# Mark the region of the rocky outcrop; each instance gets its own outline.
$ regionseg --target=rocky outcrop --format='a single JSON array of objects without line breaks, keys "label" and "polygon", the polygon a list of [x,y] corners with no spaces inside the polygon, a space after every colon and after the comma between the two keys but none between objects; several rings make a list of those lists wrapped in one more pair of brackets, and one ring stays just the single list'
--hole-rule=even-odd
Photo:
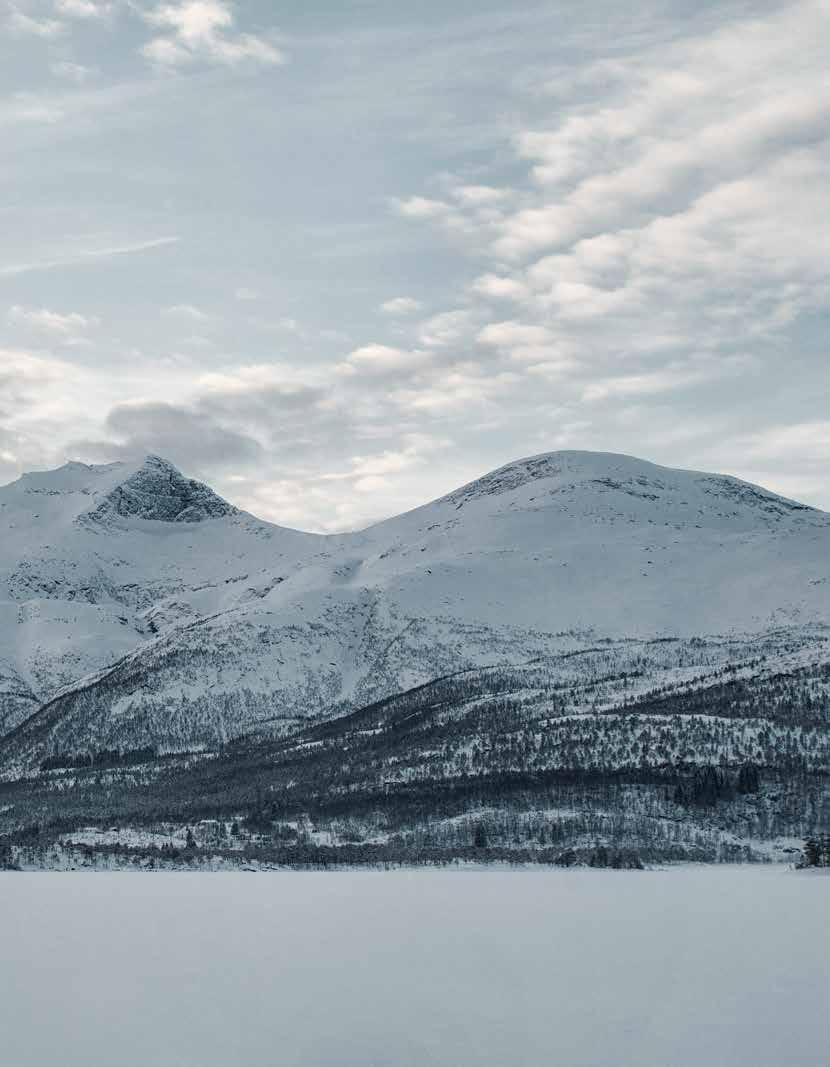
[{"label": "rocky outcrop", "polygon": [[116,516],[166,522],[197,522],[236,514],[237,510],[202,483],[184,477],[175,467],[157,456],[148,456],[140,468],[122,483],[110,491],[102,501],[85,519],[104,523]]}]

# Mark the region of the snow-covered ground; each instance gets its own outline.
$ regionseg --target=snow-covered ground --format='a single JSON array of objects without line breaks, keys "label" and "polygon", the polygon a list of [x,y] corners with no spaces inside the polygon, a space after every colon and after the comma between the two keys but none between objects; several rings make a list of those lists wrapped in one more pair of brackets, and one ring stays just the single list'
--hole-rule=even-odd
[{"label": "snow-covered ground", "polygon": [[690,868],[643,872],[480,870],[253,874],[62,875],[0,874],[0,1057],[5,1067],[226,1067],[233,1064],[377,1067],[558,1064],[564,1067],[825,1067],[828,1061],[825,1014],[830,965],[830,938],[826,922],[830,879],[776,867]]}]

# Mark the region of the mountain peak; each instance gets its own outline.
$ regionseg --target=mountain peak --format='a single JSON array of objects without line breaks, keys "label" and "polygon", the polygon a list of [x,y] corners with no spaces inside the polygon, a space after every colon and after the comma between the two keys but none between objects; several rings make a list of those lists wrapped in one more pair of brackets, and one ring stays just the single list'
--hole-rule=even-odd
[{"label": "mountain peak", "polygon": [[180,475],[181,473],[177,467],[169,461],[155,453],[147,453],[140,462],[139,469],[156,470],[171,471]]},{"label": "mountain peak", "polygon": [[574,450],[545,453],[513,461],[463,486],[436,502],[451,505],[457,510],[474,503],[499,510],[536,509],[547,504],[576,516],[602,520],[617,517],[633,521],[742,526],[750,530],[755,524],[767,525],[791,521],[827,524],[827,514],[731,476],[667,467],[623,454]]},{"label": "mountain peak", "polygon": [[155,454],[147,454],[127,478],[111,488],[98,506],[85,517],[96,522],[108,522],[116,516],[166,522],[196,522],[236,514],[237,510],[203,483],[185,477],[172,463]]},{"label": "mountain peak", "polygon": [[560,485],[593,482],[603,483],[610,479],[647,481],[660,473],[675,473],[646,461],[622,454],[574,450],[563,450],[538,454],[512,461],[483,475],[449,494],[444,499],[459,506],[474,499],[486,496],[498,496],[521,488],[529,483],[554,480]]}]

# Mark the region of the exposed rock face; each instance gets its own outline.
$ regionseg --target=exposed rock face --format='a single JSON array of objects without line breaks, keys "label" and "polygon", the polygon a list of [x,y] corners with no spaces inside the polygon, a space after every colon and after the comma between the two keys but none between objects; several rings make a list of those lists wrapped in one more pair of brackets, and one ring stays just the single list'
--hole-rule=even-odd
[{"label": "exposed rock face", "polygon": [[208,519],[225,517],[234,514],[238,511],[201,482],[185,478],[175,467],[157,456],[148,456],[142,466],[125,481],[114,488],[88,517],[103,522],[115,515],[124,517],[167,522],[200,522]]}]

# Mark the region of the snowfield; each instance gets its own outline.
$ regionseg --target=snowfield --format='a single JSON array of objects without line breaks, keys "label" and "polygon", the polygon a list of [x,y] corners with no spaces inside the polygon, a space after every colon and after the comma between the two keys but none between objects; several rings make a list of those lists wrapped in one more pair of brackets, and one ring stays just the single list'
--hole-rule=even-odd
[{"label": "snowfield", "polygon": [[830,948],[826,919],[830,879],[776,867],[686,867],[642,872],[481,870],[252,874],[66,875],[0,874],[0,1027],[3,1067],[226,1067],[240,1063],[300,1067],[397,1067],[560,1064],[564,1067],[825,1067],[828,1061],[825,1021]]}]

